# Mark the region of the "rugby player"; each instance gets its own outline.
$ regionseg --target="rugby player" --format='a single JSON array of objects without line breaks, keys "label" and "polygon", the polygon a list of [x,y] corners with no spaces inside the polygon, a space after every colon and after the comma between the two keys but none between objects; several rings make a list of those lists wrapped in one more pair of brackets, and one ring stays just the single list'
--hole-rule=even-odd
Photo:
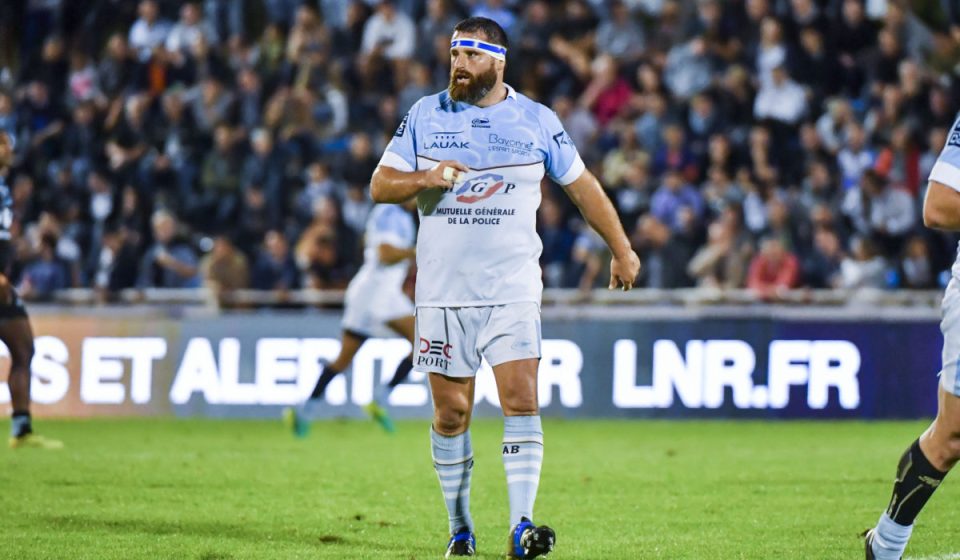
[{"label": "rugby player", "polygon": [[507,555],[516,558],[532,558],[552,551],[557,536],[551,528],[533,524],[533,508],[539,484],[544,445],[537,396],[537,371],[541,354],[540,309],[542,286],[539,258],[543,247],[535,228],[544,174],[560,185],[611,249],[610,287],[631,288],[641,266],[613,206],[594,175],[588,171],[554,111],[522,95],[503,82],[508,46],[507,36],[498,24],[488,18],[472,17],[457,23],[452,37],[450,81],[447,90],[419,99],[403,119],[374,172],[371,188],[375,202],[398,203],[417,198],[421,225],[417,240],[416,341],[413,369],[428,374],[434,406],[431,440],[433,461],[448,512],[450,537],[446,557],[476,555],[476,537],[468,505],[473,457],[469,428],[474,401],[475,375],[484,358],[492,367],[505,420],[501,452],[507,480],[510,513]]},{"label": "rugby player", "polygon": [[[938,413],[931,426],[910,445],[899,460],[891,500],[875,527],[866,532],[865,547],[867,560],[898,560],[902,557],[913,529],[915,519],[944,478],[960,459],[960,373],[960,271],[959,254],[942,301],[942,320],[940,325],[944,340],[938,390]],[[923,220],[927,227],[948,231],[960,231],[960,115],[954,123],[948,140],[931,171],[923,208]]]},{"label": "rugby player", "polygon": [[11,193],[4,180],[13,162],[13,137],[6,131],[0,129],[0,340],[8,347],[11,363],[8,381],[13,410],[9,444],[11,448],[31,447],[49,449],[58,449],[62,447],[62,442],[42,436],[33,432],[30,409],[31,364],[34,353],[34,337],[27,313],[22,301],[6,275],[10,259],[12,234],[11,229],[13,218]]},{"label": "rugby player", "polygon": [[[345,294],[340,353],[334,361],[323,366],[322,372],[309,398],[299,408],[287,408],[284,413],[285,420],[295,435],[302,436],[307,435],[311,411],[323,398],[330,382],[351,364],[356,354],[367,339],[391,331],[413,342],[414,329],[413,304],[403,290],[410,262],[415,256],[416,229],[412,215],[415,203],[409,202],[403,206],[379,204],[372,209],[366,224],[365,237],[364,263],[350,283]],[[365,406],[366,411],[389,432],[395,431],[385,407],[390,391],[405,380],[411,370],[411,356],[404,359],[398,366],[388,384],[377,384],[372,402]]]}]

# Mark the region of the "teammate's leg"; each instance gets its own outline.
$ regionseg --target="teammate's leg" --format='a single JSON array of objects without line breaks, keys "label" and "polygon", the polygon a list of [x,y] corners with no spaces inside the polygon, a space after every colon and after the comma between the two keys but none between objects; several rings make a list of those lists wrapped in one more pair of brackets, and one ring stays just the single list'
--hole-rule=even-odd
[{"label": "teammate's leg", "polygon": [[312,392],[308,399],[308,402],[314,402],[318,401],[324,397],[325,391],[331,381],[338,375],[347,369],[352,362],[354,357],[367,338],[365,335],[344,329],[341,336],[341,348],[337,357],[334,361],[324,365],[323,370]]},{"label": "teammate's leg", "polygon": [[899,462],[890,503],[877,525],[868,535],[868,546],[877,560],[900,559],[912,532],[914,520],[947,474],[960,459],[960,398],[944,390],[942,385],[939,389],[939,407],[937,417],[929,428],[904,453]]},{"label": "teammate's leg", "polygon": [[298,437],[305,437],[309,430],[309,418],[314,407],[323,399],[326,389],[332,380],[349,366],[357,352],[365,341],[366,337],[348,330],[344,330],[341,337],[341,349],[336,359],[332,363],[323,364],[321,374],[309,397],[297,407],[286,407],[283,412],[283,419],[288,428]]},{"label": "teammate's leg", "polygon": [[[411,355],[403,359],[397,366],[389,382],[385,385],[381,384],[377,384],[374,393],[374,401],[382,405],[386,405],[386,400],[392,390],[398,385],[406,380],[412,368],[413,355],[411,351]],[[397,334],[407,339],[413,345],[414,343],[415,321],[412,315],[387,322],[387,326]]]},{"label": "teammate's leg", "polygon": [[532,558],[552,551],[556,536],[553,530],[546,526],[538,527],[532,523],[534,505],[539,484],[544,449],[543,434],[538,404],[537,377],[539,359],[521,359],[500,364],[493,367],[500,401],[504,416],[504,434],[501,447],[509,497],[511,530],[508,536],[508,553],[510,557],[523,558]]},{"label": "teammate's leg", "polygon": [[469,509],[469,501],[473,456],[469,427],[472,414],[475,385],[475,377],[457,378],[431,373],[429,379],[434,405],[434,417],[431,429],[431,447],[434,466],[438,476],[448,514],[451,541],[448,545],[447,556],[473,555],[475,546],[473,535],[473,524]]},{"label": "teammate's leg", "polygon": [[58,441],[43,438],[33,435],[30,407],[31,363],[34,354],[33,333],[29,320],[25,317],[17,317],[0,321],[0,338],[9,349],[11,364],[8,382],[13,409],[10,443],[12,447],[29,446],[52,448],[58,448],[63,445]]}]

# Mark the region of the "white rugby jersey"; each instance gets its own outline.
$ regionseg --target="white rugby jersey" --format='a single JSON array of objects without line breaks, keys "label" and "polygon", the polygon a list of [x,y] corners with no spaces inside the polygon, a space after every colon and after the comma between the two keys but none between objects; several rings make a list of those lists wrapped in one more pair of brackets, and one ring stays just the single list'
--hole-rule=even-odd
[{"label": "white rugby jersey", "polygon": [[542,284],[539,260],[543,245],[536,231],[536,213],[541,201],[541,181],[545,174],[564,187],[577,179],[586,168],[555,112],[508,87],[506,100],[485,108],[451,100],[447,91],[421,98],[405,116],[379,163],[406,172],[431,168],[440,160],[456,160],[472,169],[451,192],[433,188],[419,195],[420,229],[417,241],[417,264],[416,305],[422,307],[465,307],[541,301]]},{"label": "white rugby jersey", "polygon": [[[960,192],[960,113],[949,132],[947,141],[930,173],[929,180],[938,182],[948,187]],[[960,248],[958,248],[958,254],[952,269],[953,277],[960,279]]]},{"label": "white rugby jersey", "polygon": [[400,206],[391,204],[377,204],[372,209],[366,223],[365,236],[364,263],[351,282],[351,286],[363,285],[375,289],[401,290],[409,269],[409,259],[393,264],[385,264],[380,261],[378,249],[381,244],[387,244],[402,249],[411,248],[415,242],[416,232],[413,217]]}]

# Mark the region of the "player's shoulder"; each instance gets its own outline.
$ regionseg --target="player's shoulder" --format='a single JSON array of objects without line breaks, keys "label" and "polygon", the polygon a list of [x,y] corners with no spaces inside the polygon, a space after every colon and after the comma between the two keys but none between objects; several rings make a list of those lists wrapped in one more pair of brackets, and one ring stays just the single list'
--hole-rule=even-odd
[{"label": "player's shoulder", "polygon": [[421,97],[413,106],[411,109],[411,113],[424,114],[425,111],[436,110],[442,110],[449,101],[449,96],[445,90]]},{"label": "player's shoulder", "polygon": [[552,128],[556,126],[559,122],[559,118],[556,114],[550,107],[519,92],[515,92],[516,100],[518,106],[531,116],[533,119],[543,127]]}]

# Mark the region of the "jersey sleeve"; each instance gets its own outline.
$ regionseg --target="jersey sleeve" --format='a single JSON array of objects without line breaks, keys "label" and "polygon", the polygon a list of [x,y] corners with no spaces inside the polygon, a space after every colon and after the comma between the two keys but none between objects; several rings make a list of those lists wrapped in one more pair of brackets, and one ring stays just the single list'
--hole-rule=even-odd
[{"label": "jersey sleeve", "polygon": [[408,213],[398,207],[387,206],[374,217],[374,227],[378,244],[387,244],[400,249],[407,249],[414,245],[412,221]]},{"label": "jersey sleeve", "polygon": [[545,133],[547,145],[545,166],[547,175],[554,181],[563,186],[568,185],[578,179],[585,169],[585,165],[571,139],[565,130],[556,113],[544,107],[541,112],[541,122]]},{"label": "jersey sleeve", "polygon": [[951,129],[946,143],[930,173],[929,180],[941,183],[955,190],[960,191],[960,116],[958,116]]},{"label": "jersey sleeve", "polygon": [[411,172],[417,170],[417,162],[415,128],[416,117],[419,112],[419,100],[405,115],[386,148],[379,164],[406,172]]}]

